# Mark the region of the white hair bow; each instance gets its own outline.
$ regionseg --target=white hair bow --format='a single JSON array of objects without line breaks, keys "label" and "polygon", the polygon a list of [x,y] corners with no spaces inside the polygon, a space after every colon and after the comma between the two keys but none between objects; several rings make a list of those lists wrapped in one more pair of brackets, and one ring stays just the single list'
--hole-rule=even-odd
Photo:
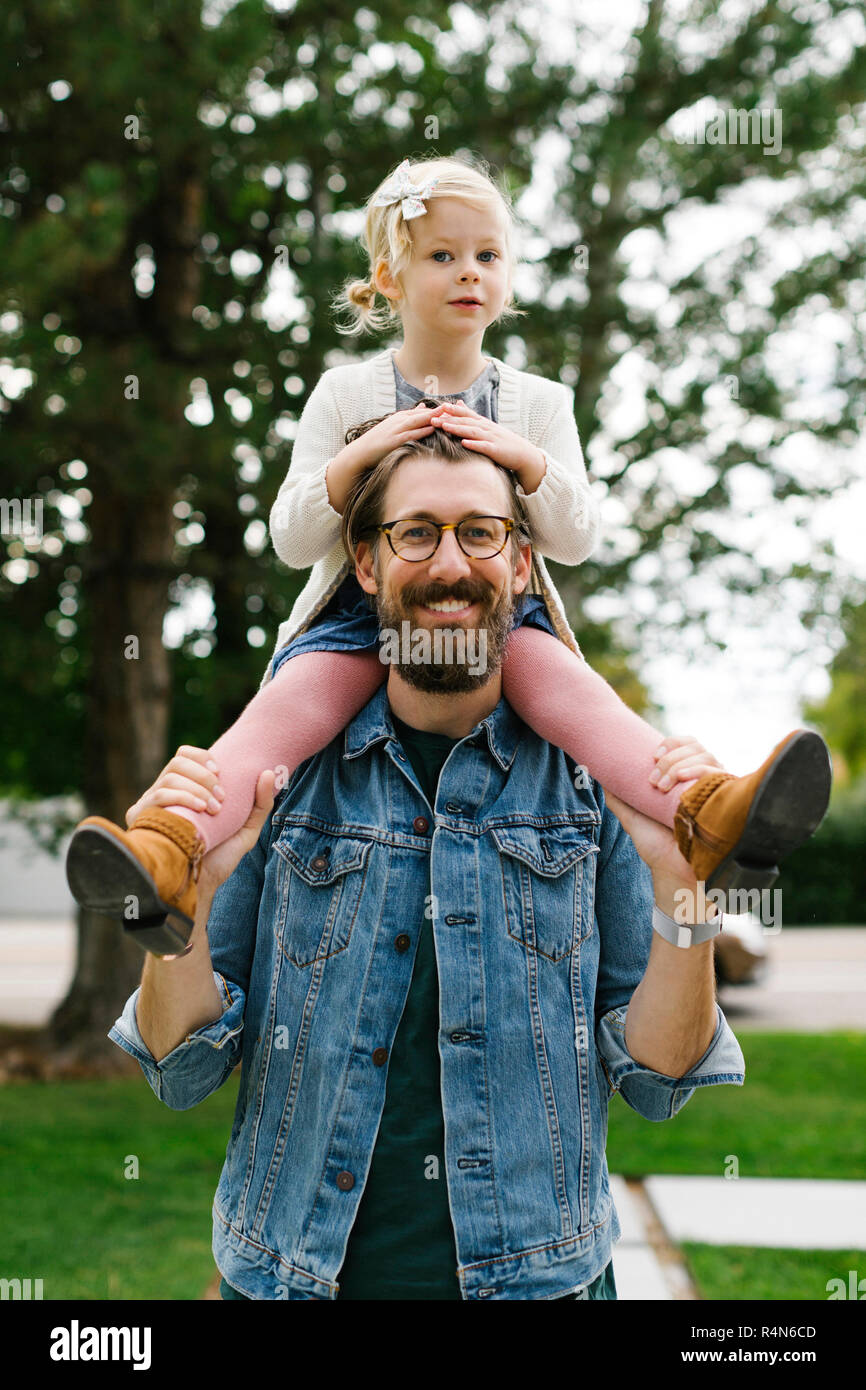
[{"label": "white hair bow", "polygon": [[428,197],[439,181],[435,176],[419,186],[413,184],[410,177],[410,162],[406,158],[392,174],[373,201],[372,206],[377,207],[388,205],[398,201],[402,202],[402,214],[406,221],[426,213],[427,209],[422,199]]}]

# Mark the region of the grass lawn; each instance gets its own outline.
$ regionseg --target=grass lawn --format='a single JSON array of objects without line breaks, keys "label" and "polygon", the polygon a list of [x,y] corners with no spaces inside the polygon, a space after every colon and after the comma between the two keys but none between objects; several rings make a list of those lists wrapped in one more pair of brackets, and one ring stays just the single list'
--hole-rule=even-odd
[{"label": "grass lawn", "polygon": [[[3,1276],[42,1278],[44,1299],[199,1299],[216,1271],[211,1253],[212,1203],[230,1132],[239,1078],[237,1071],[215,1095],[188,1111],[172,1111],[158,1101],[143,1078],[7,1086],[0,1090],[0,1217]],[[139,1178],[125,1178],[129,1155],[138,1156]]]},{"label": "grass lawn", "polygon": [[[610,1171],[638,1177],[650,1174],[723,1175],[736,1157],[740,1176],[864,1180],[866,1176],[866,1034],[844,1033],[811,1035],[743,1032],[738,1037],[746,1062],[746,1081],[742,1087],[721,1085],[696,1091],[679,1115],[662,1123],[647,1123],[617,1095],[610,1104],[607,1155]],[[704,1298],[716,1300],[827,1300],[827,1280],[839,1276],[847,1283],[851,1268],[866,1276],[866,1252],[776,1249],[685,1243],[682,1248],[694,1282]]]},{"label": "grass lawn", "polygon": [[724,1175],[729,1156],[737,1158],[740,1177],[866,1179],[866,1033],[804,1034],[743,1032],[738,1037],[745,1059],[746,1083],[698,1088],[678,1115],[661,1123],[648,1122],[631,1109],[618,1093],[610,1103],[607,1154],[609,1171],[638,1177],[650,1174]]},{"label": "grass lawn", "polygon": [[[43,1278],[44,1298],[197,1300],[213,1277],[211,1205],[229,1137],[239,1077],[237,1071],[221,1090],[190,1111],[174,1112],[158,1102],[143,1079],[10,1085],[0,1088],[0,1242],[3,1277]],[[677,1118],[659,1125],[644,1121],[617,1096],[611,1104],[608,1160],[611,1171],[639,1176],[654,1173],[721,1174],[729,1154],[738,1157],[740,1176],[866,1178],[866,1035],[793,1035],[746,1033],[740,1037],[748,1069],[744,1087],[720,1086],[697,1092]],[[826,1280],[857,1268],[866,1276],[866,1253],[769,1251],[695,1245],[685,1248],[698,1285],[706,1298],[826,1299]],[[131,1154],[138,1158],[139,1178],[124,1177]]]},{"label": "grass lawn", "polygon": [[732,1246],[712,1246],[685,1242],[681,1247],[695,1285],[706,1299],[729,1301],[754,1300],[758,1301],[793,1300],[827,1301],[829,1297],[827,1286],[829,1280],[840,1277],[843,1281],[846,1298],[850,1289],[849,1270],[859,1271],[860,1278],[866,1276],[866,1251],[844,1251],[779,1249]]}]

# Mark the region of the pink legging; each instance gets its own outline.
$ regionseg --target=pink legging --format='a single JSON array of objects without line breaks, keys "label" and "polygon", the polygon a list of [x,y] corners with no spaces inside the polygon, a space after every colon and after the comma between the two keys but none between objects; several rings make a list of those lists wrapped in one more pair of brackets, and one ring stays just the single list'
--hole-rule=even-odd
[{"label": "pink legging", "polygon": [[[651,818],[671,828],[681,795],[694,781],[681,781],[664,793],[648,782],[661,735],[632,711],[597,673],[558,639],[539,629],[523,625],[511,632],[503,665],[503,694],[517,714],[544,739],[562,748],[575,762],[586,767],[604,788]],[[257,779],[264,769],[282,769],[282,783],[299,764],[326,746],[360,711],[386,678],[387,668],[374,652],[310,652],[286,660],[271,681],[253,698],[233,726],[210,749],[225,796],[218,813],[200,812],[176,805],[166,808],[195,824],[208,849],[226,840],[245,823],[253,806]]]}]

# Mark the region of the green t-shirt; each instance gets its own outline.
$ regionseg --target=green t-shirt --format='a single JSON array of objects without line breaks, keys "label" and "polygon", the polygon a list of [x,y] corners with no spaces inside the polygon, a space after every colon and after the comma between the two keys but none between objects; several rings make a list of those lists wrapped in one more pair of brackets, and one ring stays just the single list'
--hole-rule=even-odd
[{"label": "green t-shirt", "polygon": [[[439,987],[432,923],[426,916],[417,924],[418,942],[411,985],[388,1062],[386,1097],[369,1173],[338,1278],[338,1300],[460,1300],[455,1242],[448,1200],[438,1044],[439,1018]],[[432,809],[441,768],[458,739],[414,729],[392,714],[395,731]],[[589,1298],[616,1298],[611,1264],[586,1290]],[[224,1299],[244,1298],[222,1279],[220,1289]]]}]

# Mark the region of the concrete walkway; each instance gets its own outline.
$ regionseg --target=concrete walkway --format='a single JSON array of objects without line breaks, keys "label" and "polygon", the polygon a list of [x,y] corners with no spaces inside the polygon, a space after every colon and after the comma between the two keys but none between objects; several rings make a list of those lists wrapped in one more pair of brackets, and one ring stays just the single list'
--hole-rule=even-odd
[{"label": "concrete walkway", "polygon": [[677,1245],[682,1242],[774,1248],[866,1251],[866,1181],[819,1181],[815,1180],[670,1176],[650,1176],[639,1182],[611,1174],[610,1185],[623,1233],[612,1254],[618,1296],[621,1301],[697,1299],[697,1295]]},{"label": "concrete walkway", "polygon": [[645,1179],[646,1192],[672,1240],[778,1248],[866,1250],[866,1181],[748,1178],[729,1179],[719,1176],[652,1176]]},{"label": "concrete walkway", "polygon": [[666,1301],[698,1298],[683,1259],[660,1222],[647,1196],[643,1183],[610,1174],[610,1188],[622,1230],[620,1239],[613,1248],[612,1257],[618,1300],[623,1301]]}]

